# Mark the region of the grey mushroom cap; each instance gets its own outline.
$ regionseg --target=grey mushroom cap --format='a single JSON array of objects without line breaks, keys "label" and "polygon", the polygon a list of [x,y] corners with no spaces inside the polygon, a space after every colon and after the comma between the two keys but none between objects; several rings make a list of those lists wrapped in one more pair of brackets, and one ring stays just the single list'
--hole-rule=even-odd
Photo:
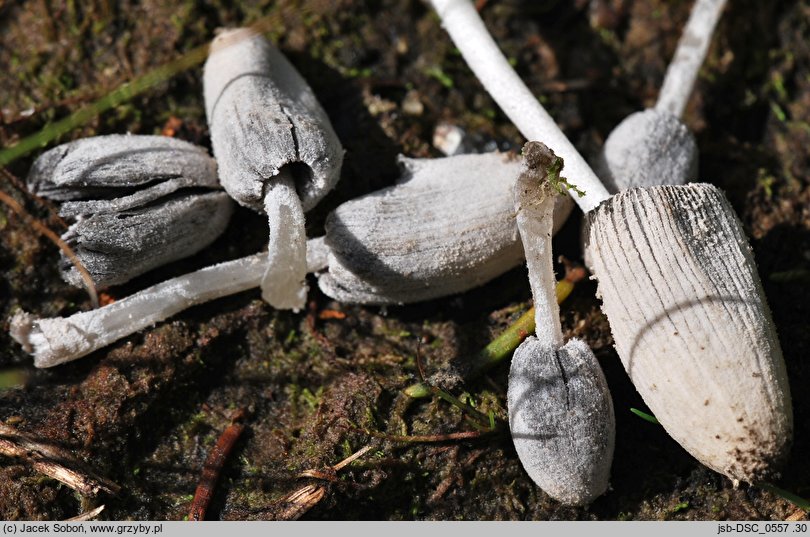
[{"label": "grey mushroom cap", "polygon": [[[325,243],[329,250],[328,271],[319,275],[319,285],[322,291],[333,299],[345,302],[383,305],[419,302],[462,292],[483,284],[520,264],[524,256],[516,225],[512,191],[515,179],[520,171],[520,160],[500,152],[433,159],[412,159],[401,156],[402,176],[398,184],[344,203],[329,215],[326,224]],[[570,212],[572,205],[570,198],[561,196],[555,214],[555,230],[561,226]]]},{"label": "grey mushroom cap", "polygon": [[[164,264],[192,255],[211,244],[225,229],[232,213],[233,203],[217,182],[215,161],[201,148],[181,140],[160,136],[108,135],[83,139],[61,145],[46,152],[36,160],[27,179],[29,187],[34,193],[63,202],[59,214],[72,223],[62,237],[73,250],[97,286],[117,285]],[[63,254],[60,263],[61,276],[72,285],[81,286],[83,282],[76,268]]]},{"label": "grey mushroom cap", "polygon": [[609,135],[604,145],[603,150],[595,165],[595,171],[602,180],[610,193],[617,193],[628,188],[652,186],[667,184],[684,184],[696,178],[698,167],[698,149],[694,137],[687,127],[678,119],[670,114],[656,109],[648,109],[643,111],[633,113],[622,121]]},{"label": "grey mushroom cap", "polygon": [[[233,202],[224,191],[173,196],[157,204],[111,213],[98,213],[82,219],[72,225],[62,237],[72,248],[97,285],[102,286],[117,285],[165,264],[194,254],[211,244],[225,229],[232,213]],[[75,286],[82,286],[82,279],[74,265],[62,255],[60,270],[64,279]]]},{"label": "grey mushroom cap", "polygon": [[311,209],[338,181],[343,158],[343,150],[327,116],[307,83],[277,48],[259,34],[247,27],[222,31],[213,41],[210,55],[204,67],[204,95],[214,154],[220,166],[220,178],[224,187],[237,202],[263,213],[266,183],[287,167],[293,177],[304,211]]},{"label": "grey mushroom cap", "polygon": [[[220,188],[217,176],[216,163],[204,149],[182,140],[163,136],[139,135],[119,135],[115,134],[85,138],[57,146],[43,153],[34,163],[27,178],[28,187],[35,194],[58,201],[117,198],[131,194],[136,187],[143,193],[134,203],[141,204],[186,186]],[[160,189],[155,194],[149,187]],[[100,207],[91,210],[95,212],[104,209]]]},{"label": "grey mushroom cap", "polygon": [[268,215],[268,269],[262,281],[262,296],[273,308],[298,310],[304,307],[308,290],[306,282],[306,252],[305,211],[311,209],[339,181],[343,150],[326,114],[306,82],[280,52],[260,34],[248,27],[222,31],[213,41],[204,69],[204,96],[213,149],[219,165],[220,178],[225,189],[236,202]]},{"label": "grey mushroom cap", "polygon": [[529,475],[541,489],[565,505],[587,505],[607,491],[615,441],[615,422],[609,388],[600,367],[590,348],[583,341],[572,339],[557,351],[533,336],[526,339],[514,353],[509,374],[507,399],[511,435],[522,464]]},{"label": "grey mushroom cap", "polygon": [[752,253],[738,218],[723,193],[711,184],[695,184],[629,189],[610,198],[588,216],[588,241],[598,288],[621,361],[639,393],[667,432],[700,462],[734,480],[756,482],[774,475],[788,455],[793,431],[792,405],[785,363]]}]

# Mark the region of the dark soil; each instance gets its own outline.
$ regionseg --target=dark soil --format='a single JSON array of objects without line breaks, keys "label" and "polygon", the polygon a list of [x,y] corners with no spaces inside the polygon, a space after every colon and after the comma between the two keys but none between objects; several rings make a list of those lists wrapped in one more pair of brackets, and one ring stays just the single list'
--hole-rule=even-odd
[{"label": "dark soil", "polygon": [[[302,516],[309,519],[690,519],[785,519],[797,509],[768,490],[733,483],[696,462],[658,427],[630,413],[630,407],[646,409],[618,361],[592,282],[581,283],[562,307],[564,331],[590,343],[607,374],[617,415],[617,440],[610,491],[587,508],[565,508],[540,491],[522,470],[505,427],[479,438],[431,443],[395,442],[370,436],[367,430],[396,435],[436,435],[472,430],[458,409],[439,399],[410,400],[401,390],[417,380],[417,352],[430,375],[466,360],[528,308],[530,295],[524,268],[515,270],[475,291],[428,303],[385,310],[333,303],[313,286],[308,313],[275,312],[253,291],[200,306],[75,363],[40,372],[7,333],[9,315],[21,308],[42,316],[65,315],[90,307],[84,293],[62,282],[56,269],[59,251],[4,206],[0,206],[0,363],[3,369],[0,418],[33,436],[64,446],[124,488],[120,495],[89,501],[19,461],[0,457],[0,519],[63,519],[103,502],[109,519],[181,519],[187,514],[206,456],[236,409],[246,408],[245,430],[225,466],[207,516],[214,519],[268,519],[290,516],[285,496],[311,482],[327,489],[324,497]],[[472,75],[425,3],[416,0],[276,2],[257,0],[233,8],[228,2],[0,0],[0,144],[7,146],[103,96],[125,82],[210,41],[216,28],[271,20],[270,35],[312,85],[347,150],[340,186],[308,217],[309,235],[321,234],[325,214],[343,201],[394,182],[397,153],[420,157],[440,156],[431,143],[434,126],[444,120],[504,149],[518,149],[524,141]],[[810,497],[810,278],[810,8],[807,0],[772,2],[736,0],[728,6],[684,119],[697,136],[701,153],[700,178],[725,189],[749,233],[782,345],[792,387],[796,429],[792,454],[778,486]],[[542,1],[480,1],[487,26],[526,82],[583,152],[593,155],[614,125],[631,112],[652,105],[692,2],[612,0]],[[102,133],[160,133],[169,124],[177,136],[209,147],[198,66],[99,116],[51,144]],[[224,236],[203,253],[105,291],[114,298],[193,269],[260,250],[266,240],[266,221],[240,208]],[[452,388],[454,395],[471,394],[480,410],[505,420],[506,363],[478,382]],[[55,231],[63,231],[54,207],[4,179],[1,187]],[[374,449],[329,481],[298,477],[304,470],[323,470],[368,444]],[[580,215],[573,216],[555,240],[555,251],[577,261]],[[36,153],[14,162],[8,169],[23,178]],[[419,115],[405,113],[405,98],[424,105]],[[320,320],[324,309],[343,311],[344,319]]]}]

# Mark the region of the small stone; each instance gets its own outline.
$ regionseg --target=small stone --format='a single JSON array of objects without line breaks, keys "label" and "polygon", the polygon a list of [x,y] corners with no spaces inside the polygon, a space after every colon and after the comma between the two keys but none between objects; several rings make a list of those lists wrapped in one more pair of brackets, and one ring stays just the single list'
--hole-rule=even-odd
[{"label": "small stone", "polygon": [[447,123],[441,123],[435,127],[432,143],[434,147],[447,156],[453,156],[461,154],[465,152],[465,148],[464,141],[467,133],[460,127]]},{"label": "small stone", "polygon": [[415,116],[421,116],[424,110],[424,106],[420,99],[419,94],[416,90],[412,90],[407,93],[402,102],[402,110],[406,115]]}]

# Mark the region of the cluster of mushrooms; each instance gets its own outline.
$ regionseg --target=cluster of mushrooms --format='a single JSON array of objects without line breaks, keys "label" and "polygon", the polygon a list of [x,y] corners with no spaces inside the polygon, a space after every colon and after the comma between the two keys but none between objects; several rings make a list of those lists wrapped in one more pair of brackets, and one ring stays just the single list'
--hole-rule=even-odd
[{"label": "cluster of mushrooms", "polygon": [[[570,506],[590,503],[607,489],[615,439],[614,415],[608,385],[592,350],[580,340],[563,341],[554,289],[550,238],[571,211],[571,197],[586,214],[584,247],[622,363],[638,391],[668,433],[702,463],[736,481],[756,482],[774,473],[787,456],[792,436],[792,412],[785,364],[749,246],[737,218],[722,192],[710,184],[687,184],[697,173],[697,146],[680,119],[725,0],[697,0],[655,108],[631,115],[611,134],[595,164],[598,177],[510,67],[468,0],[431,0],[447,31],[480,81],[529,141],[521,159],[498,153],[430,159],[401,158],[402,177],[398,184],[341,204],[327,219],[325,236],[306,240],[303,216],[337,183],[344,153],[326,115],[304,80],[277,49],[250,28],[224,31],[214,39],[204,71],[205,105],[216,162],[202,148],[168,137],[111,135],[79,140],[49,150],[37,159],[27,179],[32,192],[63,202],[60,212],[73,223],[64,237],[98,285],[119,284],[160,265],[204,249],[225,229],[232,210],[232,200],[267,214],[270,228],[268,252],[226,262],[163,282],[104,307],[63,318],[39,319],[20,311],[11,321],[12,336],[34,355],[36,367],[49,367],[79,358],[195,304],[261,285],[263,298],[275,308],[298,310],[306,303],[306,275],[313,272],[323,293],[341,302],[379,305],[415,302],[467,291],[526,261],[535,307],[537,333],[523,341],[512,359],[507,400],[511,433],[518,455],[530,477],[549,495]],[[79,286],[82,280],[73,265],[63,260],[64,279]],[[576,193],[563,195],[562,166]]]}]

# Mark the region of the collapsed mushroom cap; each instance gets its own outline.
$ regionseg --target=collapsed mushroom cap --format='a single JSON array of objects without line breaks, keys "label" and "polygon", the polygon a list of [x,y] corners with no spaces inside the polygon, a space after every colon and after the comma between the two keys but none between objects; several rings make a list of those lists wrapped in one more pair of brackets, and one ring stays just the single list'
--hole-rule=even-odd
[{"label": "collapsed mushroom cap", "polygon": [[223,32],[215,39],[204,69],[204,94],[214,153],[218,161],[221,181],[228,193],[240,203],[267,214],[270,231],[268,243],[268,269],[262,281],[263,298],[275,308],[299,310],[304,306],[307,294],[306,275],[306,241],[304,212],[314,206],[339,180],[343,151],[328,118],[305,81],[278,50],[253,30],[243,28]]},{"label": "collapsed mushroom cap", "polygon": [[311,209],[338,182],[343,156],[343,150],[327,116],[307,83],[278,49],[254,30],[246,28],[224,30],[214,39],[204,69],[204,95],[214,154],[219,165],[222,184],[235,201],[263,212],[266,183],[286,168],[293,177],[304,211]]},{"label": "collapsed mushroom cap", "polygon": [[[109,135],[82,139],[58,146],[46,152],[35,161],[27,179],[31,192],[63,202],[59,214],[73,223],[62,238],[74,251],[96,284],[100,286],[120,284],[161,265],[193,254],[208,246],[224,231],[232,212],[232,202],[217,182],[215,162],[203,149],[184,141],[162,136]],[[80,287],[82,279],[74,265],[63,254],[60,264],[63,279]]]}]

